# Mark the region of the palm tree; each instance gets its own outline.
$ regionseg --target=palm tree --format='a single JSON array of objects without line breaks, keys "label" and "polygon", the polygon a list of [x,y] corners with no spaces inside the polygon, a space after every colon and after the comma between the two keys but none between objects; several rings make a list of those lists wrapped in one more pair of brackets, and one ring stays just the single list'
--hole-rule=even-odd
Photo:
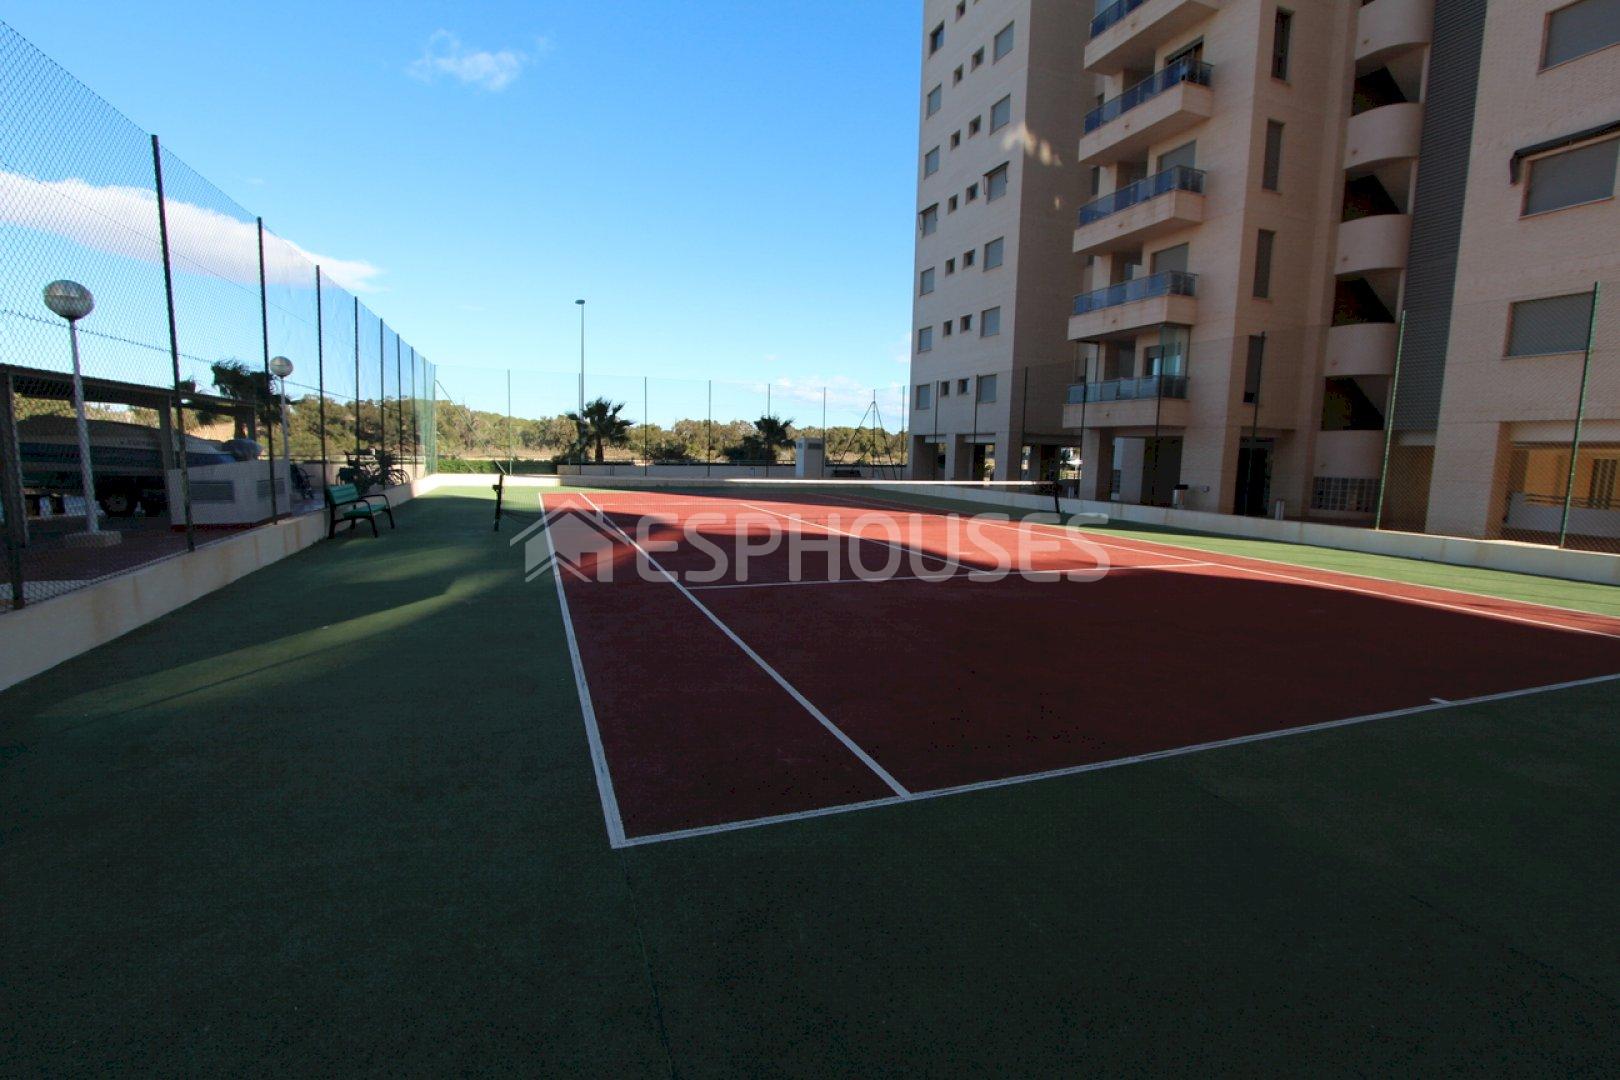
[{"label": "palm tree", "polygon": [[[273,389],[272,377],[266,372],[254,369],[242,361],[228,359],[211,364],[213,383],[223,397],[252,404],[258,419],[271,433],[279,427],[281,416],[281,398]],[[235,438],[247,438],[246,424],[242,414],[234,414]]]},{"label": "palm tree", "polygon": [[769,462],[776,461],[780,450],[791,448],[794,440],[791,431],[792,419],[782,420],[778,417],[767,415],[755,421],[756,432],[750,439],[760,451],[760,457]]},{"label": "palm tree", "polygon": [[594,445],[594,459],[597,464],[605,461],[605,446],[625,446],[630,442],[629,431],[632,425],[631,421],[620,418],[619,414],[625,403],[611,403],[607,399],[599,397],[586,404],[583,415],[571,412],[565,415],[574,424],[577,435],[576,446],[581,450]]}]

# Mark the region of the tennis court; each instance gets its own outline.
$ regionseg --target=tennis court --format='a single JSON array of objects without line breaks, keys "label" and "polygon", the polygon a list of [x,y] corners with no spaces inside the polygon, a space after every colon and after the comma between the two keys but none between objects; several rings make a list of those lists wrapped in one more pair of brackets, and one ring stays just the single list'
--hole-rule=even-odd
[{"label": "tennis court", "polygon": [[1620,619],[1581,611],[1287,564],[1017,517],[991,521],[947,487],[783,483],[549,491],[538,498],[550,539],[584,523],[601,538],[587,553],[572,535],[556,582],[607,831],[614,846],[635,845],[956,794],[1371,720],[1386,720],[1620,677]]}]

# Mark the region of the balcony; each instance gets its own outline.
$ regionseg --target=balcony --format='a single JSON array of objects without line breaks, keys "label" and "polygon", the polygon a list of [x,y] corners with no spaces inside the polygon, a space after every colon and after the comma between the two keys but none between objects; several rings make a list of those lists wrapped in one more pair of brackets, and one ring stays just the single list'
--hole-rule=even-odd
[{"label": "balcony", "polygon": [[1163,271],[1075,296],[1068,336],[1070,340],[1089,340],[1165,324],[1192,325],[1196,315],[1196,275],[1182,271]]},{"label": "balcony", "polygon": [[1401,102],[1378,107],[1351,117],[1347,123],[1344,163],[1345,169],[1364,169],[1386,162],[1416,158],[1419,150],[1423,118],[1423,105],[1415,102]]},{"label": "balcony", "polygon": [[1104,72],[1114,72],[1124,69],[1150,67],[1159,48],[1214,13],[1218,8],[1218,0],[1117,0],[1102,10],[1091,20],[1089,41],[1084,52],[1084,65],[1087,69]]},{"label": "balcony", "polygon": [[1398,338],[1398,324],[1391,322],[1367,322],[1332,326],[1327,333],[1325,373],[1328,377],[1393,374]]},{"label": "balcony", "polygon": [[1375,0],[1359,8],[1355,56],[1358,64],[1380,62],[1405,50],[1426,45],[1431,41],[1434,0]]},{"label": "balcony", "polygon": [[1204,174],[1199,170],[1178,166],[1145,178],[1081,207],[1073,247],[1075,253],[1088,254],[1138,246],[1143,240],[1201,223],[1203,219]]},{"label": "balcony", "polygon": [[1068,387],[1066,404],[1124,401],[1163,398],[1185,400],[1187,396],[1187,376],[1178,374],[1165,374],[1088,383],[1074,384]]},{"label": "balcony", "polygon": [[1066,428],[1130,428],[1185,427],[1188,416],[1188,376],[1176,374],[1150,376],[1071,385],[1066,396],[1063,423]]},{"label": "balcony", "polygon": [[1337,259],[1335,265],[1336,275],[1364,274],[1380,270],[1396,270],[1406,267],[1412,218],[1405,214],[1383,214],[1342,222],[1339,227]]},{"label": "balcony", "polygon": [[1174,136],[1208,119],[1212,112],[1211,66],[1200,61],[1177,61],[1087,113],[1078,151],[1080,165],[1100,165],[1139,154],[1155,143]]}]

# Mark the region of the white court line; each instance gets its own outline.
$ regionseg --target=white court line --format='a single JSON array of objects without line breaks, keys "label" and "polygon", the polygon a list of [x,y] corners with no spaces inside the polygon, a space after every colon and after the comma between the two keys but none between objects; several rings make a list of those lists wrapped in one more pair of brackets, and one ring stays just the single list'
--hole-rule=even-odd
[{"label": "white court line", "polygon": [[888,786],[899,798],[909,798],[912,794],[874,759],[717,616],[676,576],[661,566],[646,549],[603,513],[589,497],[582,494],[582,498],[598,513],[599,519],[638,551],[644,559],[680,592],[710,621],[829,732]]},{"label": "white court line", "polygon": [[[561,574],[549,536],[549,530],[544,530],[547,535],[548,550],[552,557],[551,575],[554,580],[583,719],[606,826],[611,846],[620,848],[626,842],[622,820],[604,750]],[[541,519],[545,519],[546,511],[543,492],[539,496]]]},{"label": "white court line", "polygon": [[1444,702],[1434,699],[1434,703],[1168,749],[1104,761],[911,793],[908,799],[886,798],[627,838],[622,846],[631,847],[724,833],[949,796],[972,793],[1172,758],[1235,746],[1336,729],[1376,721],[1410,716],[1620,680],[1618,673]]},{"label": "white court line", "polygon": [[[1584,627],[1421,597],[1392,595],[1385,591],[1248,566],[1243,562],[1262,562],[1270,565],[1297,566],[1292,564],[1256,556],[1235,556],[1203,551],[1204,560],[1152,549],[1176,546],[1155,541],[1137,541],[1150,547],[1135,547],[1099,540],[1090,530],[1032,522],[1029,527],[1084,533],[1087,541],[1097,546],[1141,554],[1154,554],[1192,564],[1231,569],[1246,573],[1336,590],[1363,594],[1386,600],[1414,604],[1541,627],[1620,640],[1620,632]],[[1432,591],[1480,598],[1520,606],[1568,612],[1611,621],[1610,617],[1595,613],[1554,607],[1510,599],[1335,570],[1317,570],[1318,573],[1351,577]],[[906,504],[873,502],[873,508],[905,507]],[[1022,531],[1011,524],[991,521],[988,525]],[[914,513],[925,513],[922,509],[908,507]],[[954,511],[938,511],[960,516],[960,512]]]}]

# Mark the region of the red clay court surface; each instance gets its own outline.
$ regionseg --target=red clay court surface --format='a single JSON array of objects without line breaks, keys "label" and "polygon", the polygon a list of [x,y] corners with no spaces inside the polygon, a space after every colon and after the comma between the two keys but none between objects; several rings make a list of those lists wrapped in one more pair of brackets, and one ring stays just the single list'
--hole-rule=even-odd
[{"label": "red clay court surface", "polygon": [[[623,846],[929,797],[1331,725],[1439,709],[1478,698],[1542,690],[1620,674],[1620,619],[1201,551],[1107,534],[1009,522],[968,534],[955,512],[890,501],[878,492],[855,495],[773,489],[751,492],[567,491],[543,496],[544,509],[590,515],[611,539],[612,581],[596,581],[597,562],[576,561],[591,579],[556,574],[610,841]],[[786,549],[749,558],[746,578],[692,579],[713,564],[710,546],[733,556],[779,527],[840,548],[843,580],[830,581],[828,555],[809,555],[795,576]],[[972,577],[1000,548],[1029,549],[1039,569],[1079,571],[1087,580]],[[923,551],[921,567],[882,581],[849,580],[852,554],[869,567]],[[638,553],[638,525],[658,544]],[[657,564],[644,579],[638,562]],[[682,538],[691,522],[700,539]]]}]

